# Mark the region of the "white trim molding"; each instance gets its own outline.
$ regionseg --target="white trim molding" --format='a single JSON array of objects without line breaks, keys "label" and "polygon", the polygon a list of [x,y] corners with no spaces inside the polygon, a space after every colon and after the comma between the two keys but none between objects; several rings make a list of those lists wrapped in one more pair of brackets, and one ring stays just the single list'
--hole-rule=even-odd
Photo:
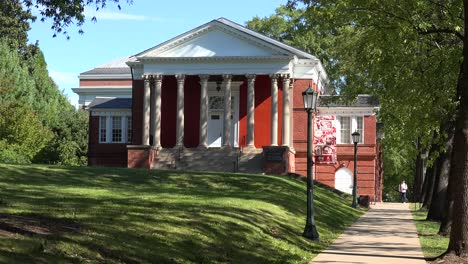
[{"label": "white trim molding", "polygon": [[319,115],[326,115],[347,116],[363,116],[376,115],[377,112],[379,108],[377,107],[319,107],[318,106],[317,111]]}]

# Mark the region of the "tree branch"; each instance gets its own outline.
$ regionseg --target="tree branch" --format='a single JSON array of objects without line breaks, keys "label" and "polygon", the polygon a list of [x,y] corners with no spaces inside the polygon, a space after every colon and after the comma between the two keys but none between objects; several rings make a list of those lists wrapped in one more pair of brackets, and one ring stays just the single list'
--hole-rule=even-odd
[{"label": "tree branch", "polygon": [[431,28],[426,30],[417,29],[418,34],[425,35],[434,34],[438,34],[442,33],[447,34],[453,34],[462,41],[464,40],[464,35],[457,31],[456,30],[448,29]]}]

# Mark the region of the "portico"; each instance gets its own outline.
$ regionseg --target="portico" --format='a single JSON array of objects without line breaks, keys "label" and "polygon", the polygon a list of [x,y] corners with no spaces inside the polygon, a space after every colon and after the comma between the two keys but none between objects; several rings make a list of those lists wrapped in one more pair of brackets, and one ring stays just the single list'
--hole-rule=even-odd
[{"label": "portico", "polygon": [[[200,111],[199,120],[199,137],[198,148],[218,147],[229,148],[242,146],[255,149],[255,86],[256,74],[233,75],[229,74],[216,75],[200,74],[192,76],[199,79],[200,92],[199,99],[190,98],[198,102]],[[161,109],[161,93],[165,77],[170,75],[154,74],[143,74],[142,78],[144,82],[143,94],[142,145],[151,146],[156,149],[161,149]],[[278,146],[278,124],[279,120],[278,109],[281,105],[283,115],[281,119],[282,125],[282,146],[290,146],[291,116],[291,106],[289,98],[291,87],[288,74],[270,74],[272,97],[271,101],[270,130],[270,146]],[[186,74],[178,74],[174,76],[177,80],[176,148],[184,147],[184,127],[185,123],[184,98],[184,89]],[[246,100],[247,126],[246,140],[239,143],[239,118],[240,86],[247,82],[247,96]],[[278,101],[278,81],[282,82],[283,98],[282,105]]]}]

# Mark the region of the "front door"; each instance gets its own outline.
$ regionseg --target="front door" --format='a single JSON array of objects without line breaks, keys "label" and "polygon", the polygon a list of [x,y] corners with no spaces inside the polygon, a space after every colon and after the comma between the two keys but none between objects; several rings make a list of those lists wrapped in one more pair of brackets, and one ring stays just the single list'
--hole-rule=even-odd
[{"label": "front door", "polygon": [[[223,136],[224,112],[224,97],[221,92],[215,91],[209,91],[209,101],[207,141],[208,147],[212,148],[221,147],[223,144],[222,140]],[[233,91],[231,99],[231,146],[238,147],[238,103],[238,92]]]},{"label": "front door", "polygon": [[208,124],[208,128],[207,139],[208,147],[221,147],[223,142],[222,141],[223,128],[224,106],[224,100],[223,96],[209,96],[209,101]]}]

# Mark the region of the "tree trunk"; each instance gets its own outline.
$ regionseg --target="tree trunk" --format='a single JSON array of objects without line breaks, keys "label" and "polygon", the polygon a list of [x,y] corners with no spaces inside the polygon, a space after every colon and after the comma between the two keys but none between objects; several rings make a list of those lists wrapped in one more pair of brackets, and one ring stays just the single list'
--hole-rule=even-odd
[{"label": "tree trunk", "polygon": [[426,209],[430,208],[430,206],[432,202],[433,193],[438,166],[437,162],[434,162],[431,167],[427,169],[425,179],[425,188],[423,198],[423,203],[422,208]]},{"label": "tree trunk", "polygon": [[[418,152],[415,163],[415,177],[413,183],[412,201],[415,202],[421,202],[421,196],[423,181],[422,174],[423,166],[423,160],[421,156],[421,152]],[[417,147],[419,150],[420,146],[420,140],[418,137]]]},{"label": "tree trunk", "polygon": [[442,130],[447,132],[448,137],[447,138],[445,150],[438,158],[436,162],[437,164],[437,169],[435,177],[435,181],[431,204],[428,211],[427,220],[442,221],[440,231],[444,231],[447,236],[449,230],[447,226],[448,217],[443,217],[448,215],[448,210],[449,208],[447,199],[447,190],[449,182],[449,178],[451,159],[452,155],[454,132],[454,122],[448,122],[446,126]]},{"label": "tree trunk", "polygon": [[450,179],[453,183],[454,206],[453,210],[452,225],[448,249],[446,253],[450,254],[454,254],[462,258],[468,258],[468,101],[468,39],[468,21],[465,16],[468,15],[468,0],[464,0],[464,26],[465,32],[464,36],[462,76],[461,81],[457,87],[457,96],[459,99],[459,104],[456,122],[452,163],[451,166]]},{"label": "tree trunk", "polygon": [[[445,202],[444,200],[442,215],[441,224],[438,233],[438,235],[443,236],[447,236],[450,234],[451,230],[452,223],[453,207],[453,199],[450,191],[447,192],[447,198]],[[450,188],[450,182],[449,184],[449,190]]]}]

